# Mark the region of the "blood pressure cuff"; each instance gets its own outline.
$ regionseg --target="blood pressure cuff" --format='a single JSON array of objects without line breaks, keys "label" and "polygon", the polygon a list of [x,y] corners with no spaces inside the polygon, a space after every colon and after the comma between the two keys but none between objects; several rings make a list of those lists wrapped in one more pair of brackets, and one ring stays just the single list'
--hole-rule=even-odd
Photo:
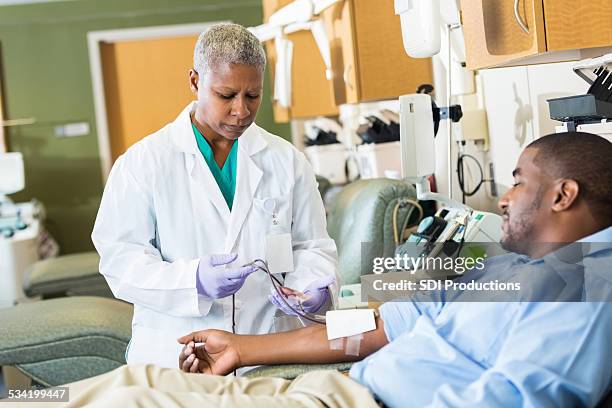
[{"label": "blood pressure cuff", "polygon": [[14,366],[37,382],[45,386],[65,384],[104,373],[125,364],[124,354],[131,335],[132,305],[120,301],[97,297],[70,297],[23,304],[10,308],[0,309],[0,366]]}]

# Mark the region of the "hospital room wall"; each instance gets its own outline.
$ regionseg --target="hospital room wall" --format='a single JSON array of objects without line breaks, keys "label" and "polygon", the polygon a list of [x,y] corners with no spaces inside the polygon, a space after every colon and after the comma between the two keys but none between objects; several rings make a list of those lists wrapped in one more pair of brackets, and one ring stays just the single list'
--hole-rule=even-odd
[{"label": "hospital room wall", "polygon": [[[18,202],[36,198],[46,205],[49,232],[60,242],[62,254],[91,250],[90,235],[103,188],[95,122],[93,98],[86,36],[89,31],[226,20],[248,25],[258,25],[262,19],[261,0],[236,1],[214,0],[95,0],[80,0],[0,7],[0,42],[2,53],[6,119],[34,117],[37,124],[12,128],[8,132],[9,150],[23,152],[26,171],[26,189],[11,197]],[[266,84],[264,101],[257,120],[263,127],[283,137],[290,137],[289,126],[274,123],[271,111],[269,86]],[[54,126],[74,122],[87,122],[90,127],[89,135],[70,138],[59,138],[54,135]]]},{"label": "hospital room wall", "polygon": [[[482,78],[485,108],[487,113],[490,148],[488,152],[481,152],[470,143],[466,144],[466,153],[471,154],[479,159],[485,172],[485,178],[489,178],[489,163],[493,163],[498,197],[493,197],[488,182],[476,195],[467,198],[467,205],[481,210],[497,212],[497,200],[513,183],[512,171],[521,152],[534,139],[553,132],[562,123],[550,120],[547,99],[585,93],[589,86],[572,71],[572,62],[546,64],[489,69],[478,71]],[[448,192],[446,123],[442,122],[436,141],[436,179],[440,190],[444,193]],[[446,73],[441,63],[434,58],[434,78],[437,102],[446,105]],[[453,160],[453,197],[461,201],[461,193],[457,182],[455,169],[457,156],[456,144],[453,144],[452,156]]]}]

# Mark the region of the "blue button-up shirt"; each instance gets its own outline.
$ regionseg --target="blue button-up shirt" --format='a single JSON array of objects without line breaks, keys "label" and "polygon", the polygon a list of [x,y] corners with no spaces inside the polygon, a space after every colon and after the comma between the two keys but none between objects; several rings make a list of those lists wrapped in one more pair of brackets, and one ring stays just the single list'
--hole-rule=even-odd
[{"label": "blue button-up shirt", "polygon": [[[415,296],[410,302],[393,302],[385,304],[379,309],[389,344],[362,361],[353,365],[349,376],[367,387],[389,407],[495,406],[555,407],[594,406],[612,387],[612,303],[601,301],[609,298],[612,291],[612,226],[582,240],[584,249],[580,285],[564,283],[563,273],[549,275],[555,280],[550,287],[543,285],[529,293],[530,299],[538,299],[539,291],[554,291],[554,300],[578,300],[583,302],[537,302],[520,300],[513,302],[449,302],[448,294],[440,293],[425,301]],[[555,259],[530,260],[524,256],[510,254],[488,259],[483,276],[509,280],[523,279],[517,270],[560,261]],[[455,299],[461,295],[454,292]]]}]

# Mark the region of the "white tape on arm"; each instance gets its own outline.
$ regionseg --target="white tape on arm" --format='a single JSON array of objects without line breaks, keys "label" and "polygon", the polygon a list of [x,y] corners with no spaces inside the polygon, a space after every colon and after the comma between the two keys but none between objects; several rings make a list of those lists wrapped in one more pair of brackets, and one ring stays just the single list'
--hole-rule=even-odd
[{"label": "white tape on arm", "polygon": [[330,340],[329,343],[330,350],[342,350],[344,347],[344,338],[337,338],[339,339]]},{"label": "white tape on arm", "polygon": [[360,346],[361,342],[363,338],[363,334],[361,332],[360,334],[354,335],[347,338],[347,341],[345,353],[347,355],[355,356],[359,356]]},{"label": "white tape on arm", "polygon": [[349,337],[376,329],[375,312],[373,309],[351,309],[347,310],[335,310],[326,312],[326,320],[327,336],[328,340],[332,340],[345,337]]}]

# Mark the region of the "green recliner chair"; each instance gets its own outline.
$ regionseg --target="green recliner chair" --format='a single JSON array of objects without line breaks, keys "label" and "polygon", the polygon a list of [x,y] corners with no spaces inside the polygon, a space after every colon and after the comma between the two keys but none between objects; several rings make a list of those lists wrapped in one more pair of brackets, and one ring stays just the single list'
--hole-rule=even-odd
[{"label": "green recliner chair", "polygon": [[[132,306],[121,301],[99,297],[75,296],[25,304],[0,311],[0,365],[14,366],[37,382],[44,385],[58,385],[97,375],[125,364],[124,353],[130,338]],[[337,195],[328,218],[328,232],[337,244],[340,261],[340,273],[343,283],[358,283],[362,271],[360,257],[364,256],[367,262],[376,256],[392,256],[395,248],[393,225],[394,211],[397,225],[417,222],[418,214],[411,205],[404,205],[406,199],[415,200],[415,189],[410,185],[400,181],[385,179],[359,180],[347,186]],[[331,365],[301,365],[261,366],[249,372],[246,376],[270,376],[293,378],[304,372],[314,369],[327,369],[347,370],[351,364],[335,364]],[[362,253],[362,243],[367,243],[367,250]],[[67,295],[76,290],[66,290]],[[55,283],[53,287],[57,289],[59,285]]]},{"label": "green recliner chair", "polygon": [[46,386],[59,385],[104,373],[125,364],[124,354],[131,335],[132,306],[122,301],[100,297],[77,296],[20,304],[12,308],[0,309],[0,366],[13,366],[38,383]]}]

